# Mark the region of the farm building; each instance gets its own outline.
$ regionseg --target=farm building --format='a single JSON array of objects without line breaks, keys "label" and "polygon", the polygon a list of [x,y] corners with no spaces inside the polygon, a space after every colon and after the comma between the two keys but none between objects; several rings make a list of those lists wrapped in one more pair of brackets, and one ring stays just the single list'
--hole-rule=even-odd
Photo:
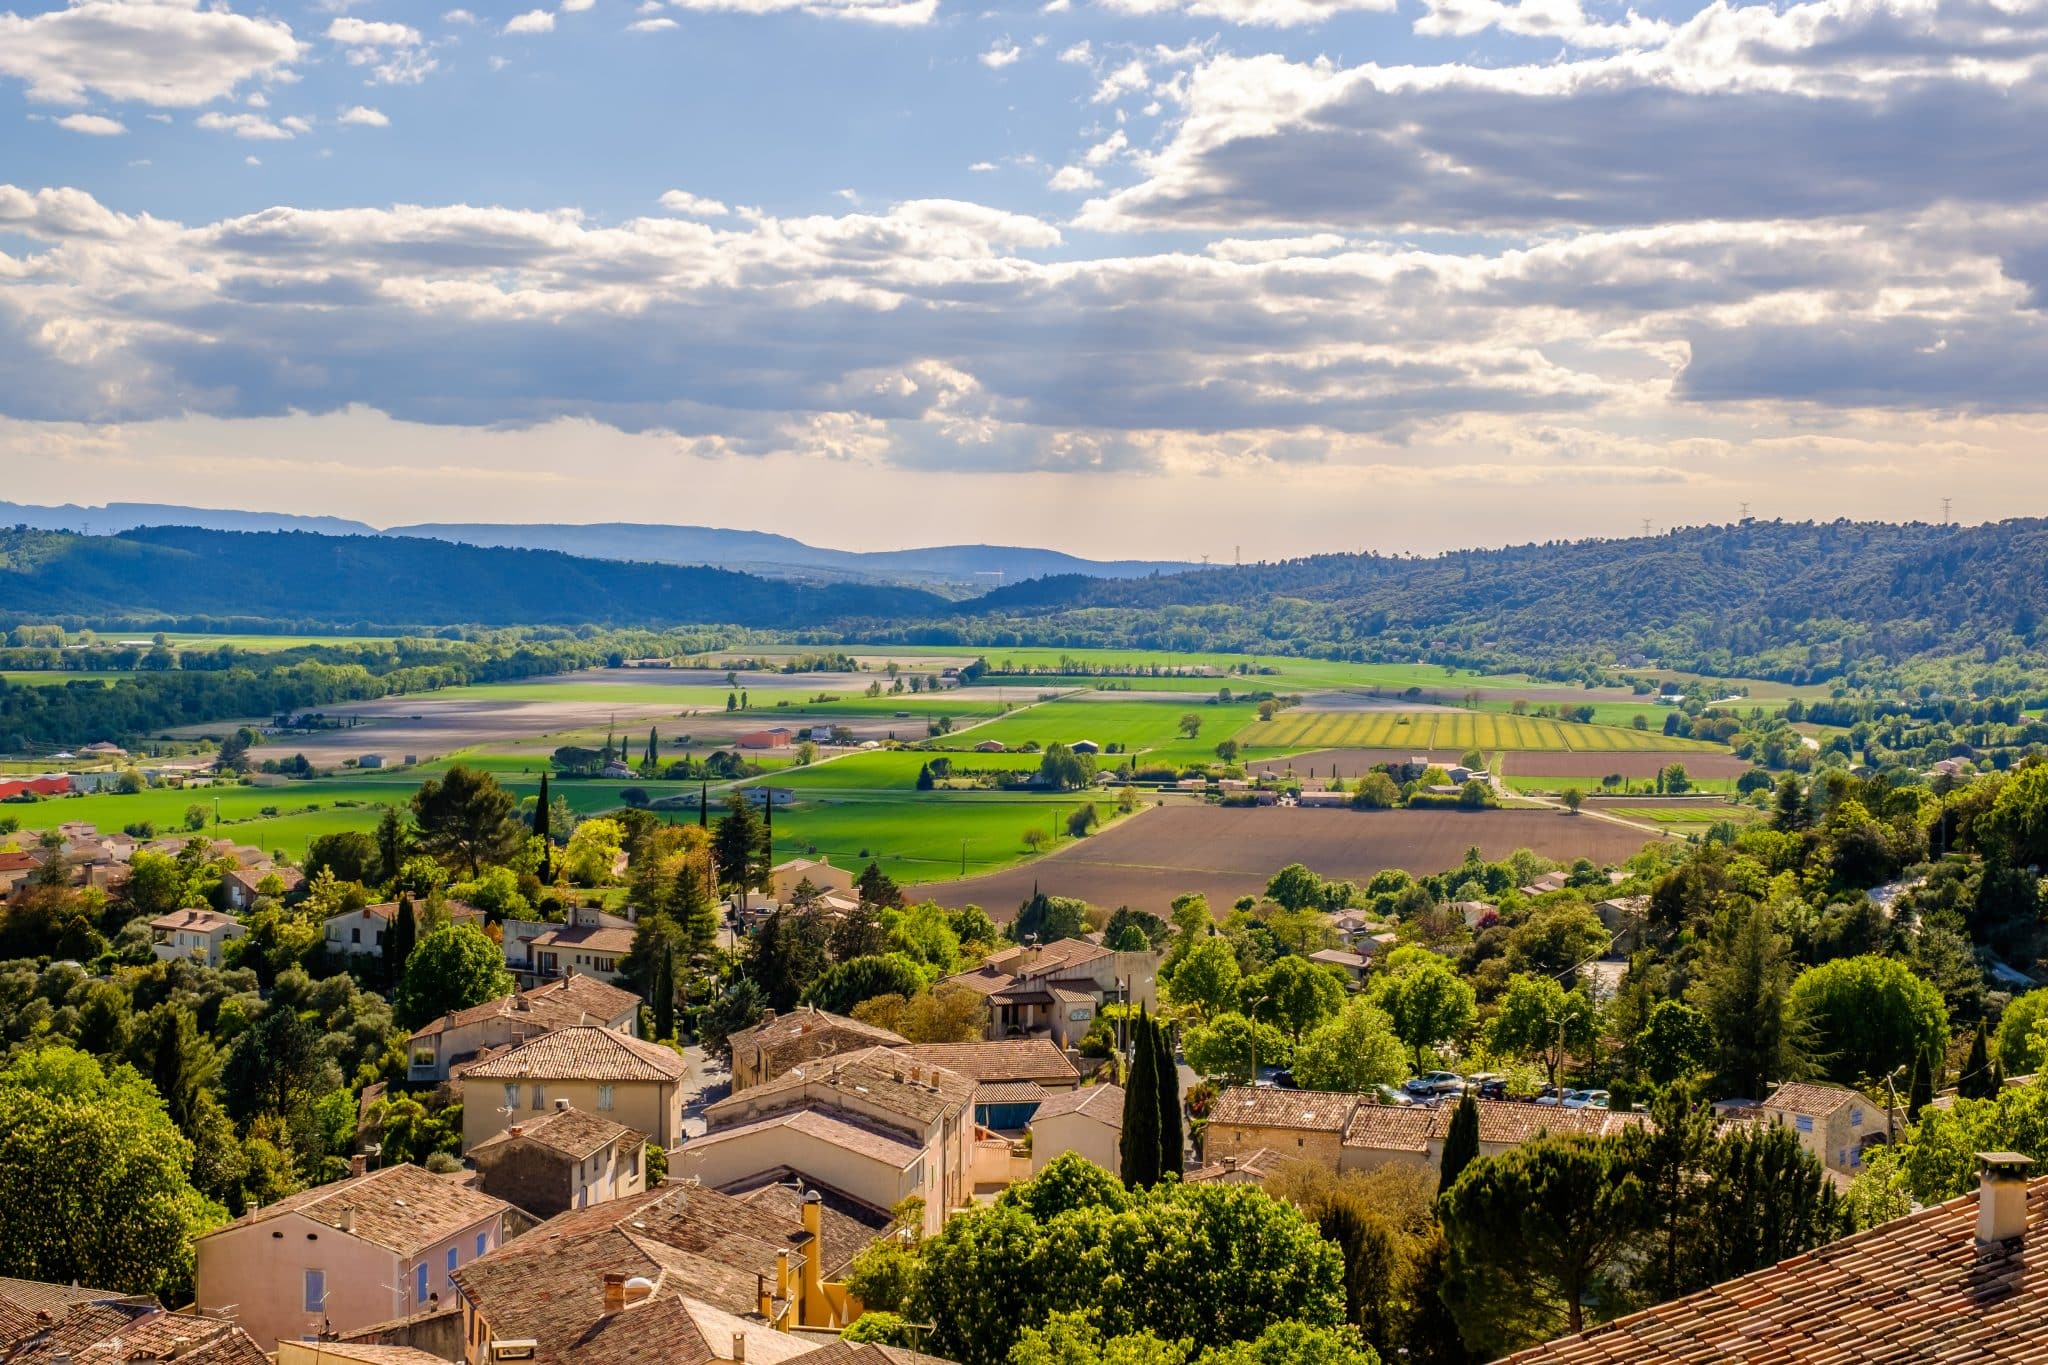
[{"label": "farm building", "polygon": [[385,765],[385,757],[380,754],[365,754],[358,757],[356,766],[360,769],[382,769]]},{"label": "farm building", "polygon": [[1083,739],[1072,742],[1069,747],[1072,752],[1078,754],[1100,754],[1100,747],[1095,741]]},{"label": "farm building", "polygon": [[747,732],[736,737],[737,748],[745,749],[769,749],[789,747],[792,739],[792,731],[784,727],[775,727],[766,730]]}]

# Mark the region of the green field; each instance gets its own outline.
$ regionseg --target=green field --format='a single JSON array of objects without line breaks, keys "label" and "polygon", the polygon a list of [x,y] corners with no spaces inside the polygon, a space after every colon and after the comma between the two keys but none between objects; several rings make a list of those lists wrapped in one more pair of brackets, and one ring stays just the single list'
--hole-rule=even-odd
[{"label": "green field", "polygon": [[[1589,795],[1597,795],[1606,790],[1619,791],[1623,789],[1604,789],[1598,776],[1541,776],[1519,775],[1510,772],[1499,775],[1501,780],[1511,791],[1533,794],[1557,794],[1571,787]],[[1690,788],[1696,792],[1723,795],[1735,795],[1737,779],[1732,777],[1709,777],[1689,776]],[[1639,787],[1648,779],[1636,778],[1629,781]]]},{"label": "green field", "polygon": [[1289,709],[1268,722],[1255,721],[1237,736],[1239,743],[1265,750],[1346,748],[1460,751],[1477,748],[1483,752],[1565,750],[1580,752],[1692,751],[1727,752],[1724,747],[1624,727],[1570,723],[1484,711],[1406,712],[1384,711],[1313,712]]},{"label": "green field", "polygon": [[[992,739],[1014,748],[1032,740],[1042,745],[1090,740],[1104,748],[1116,743],[1122,751],[1172,758],[1213,756],[1214,744],[1236,732],[1256,715],[1251,704],[1213,705],[1198,701],[1112,700],[1113,694],[1084,694],[1074,698],[1042,703],[978,726],[960,736],[943,736],[927,742],[927,747],[971,748],[974,744]],[[1178,728],[1181,716],[1193,713],[1202,719],[1201,731],[1193,741],[1183,739]]]},{"label": "green field", "polygon": [[1041,761],[1040,755],[1023,753],[957,753],[941,755],[914,750],[860,752],[803,767],[791,767],[755,781],[804,792],[849,791],[914,792],[918,771],[934,757],[948,757],[959,767],[1006,771],[1035,772]]},{"label": "green field", "polygon": [[0,680],[13,685],[42,686],[61,686],[71,682],[97,682],[103,685],[135,675],[110,671],[12,670],[0,670]]},{"label": "green field", "polygon": [[[967,874],[998,870],[1031,857],[1021,838],[1027,828],[1042,828],[1066,844],[1065,816],[1088,799],[1078,794],[1064,797],[1034,797],[1003,793],[908,793],[898,796],[820,798],[777,809],[773,815],[776,860],[825,853],[839,866],[857,869],[872,860],[899,883],[947,880],[961,875],[963,839]],[[1105,823],[1113,817],[1114,803],[1095,801]]]}]

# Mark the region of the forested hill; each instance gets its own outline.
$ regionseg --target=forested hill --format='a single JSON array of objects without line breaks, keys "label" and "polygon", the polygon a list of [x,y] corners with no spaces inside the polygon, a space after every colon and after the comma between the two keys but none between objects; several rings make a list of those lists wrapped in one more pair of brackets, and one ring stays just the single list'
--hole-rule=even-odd
[{"label": "forested hill", "polygon": [[1918,524],[1757,522],[1680,530],[1649,538],[1547,543],[1422,558],[1340,554],[1121,582],[1063,577],[1016,584],[960,605],[949,625],[965,643],[1027,640],[1068,645],[1146,643],[1184,648],[1261,649],[1339,655],[1548,664],[1565,670],[1585,661],[1653,662],[1712,673],[1818,680],[1931,655],[1995,659],[2037,647],[2048,612],[2048,520],[2017,520],[1972,528]]},{"label": "forested hill", "polygon": [[923,617],[950,609],[945,599],[922,590],[866,584],[811,586],[709,568],[585,559],[553,551],[473,547],[423,539],[276,532],[246,533],[156,526],[105,538],[23,529],[0,532],[0,610],[14,617],[114,617],[163,614],[395,625],[457,623],[658,625],[713,622],[767,628],[803,626],[853,619]]}]

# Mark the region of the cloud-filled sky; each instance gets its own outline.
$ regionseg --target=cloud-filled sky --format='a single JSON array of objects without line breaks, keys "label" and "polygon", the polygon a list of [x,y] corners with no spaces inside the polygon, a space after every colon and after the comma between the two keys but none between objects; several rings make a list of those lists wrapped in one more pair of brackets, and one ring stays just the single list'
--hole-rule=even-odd
[{"label": "cloud-filled sky", "polygon": [[1108,555],[1275,556],[1324,549],[1428,550],[1759,516],[1933,518],[1946,495],[1965,521],[2048,511],[2048,213],[2048,0],[1847,0],[1623,6],[1610,0],[572,0],[446,8],[404,0],[10,0],[0,28],[0,496],[23,501],[151,500],[352,516],[367,520],[649,520],[781,530],[852,549],[982,539]]}]

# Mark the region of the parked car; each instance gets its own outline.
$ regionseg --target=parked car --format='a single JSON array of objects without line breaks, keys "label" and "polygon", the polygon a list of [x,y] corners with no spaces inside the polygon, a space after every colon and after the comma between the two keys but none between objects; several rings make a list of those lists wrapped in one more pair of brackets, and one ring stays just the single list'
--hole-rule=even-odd
[{"label": "parked car", "polygon": [[1462,1093],[1465,1078],[1455,1073],[1439,1071],[1415,1076],[1405,1083],[1404,1088],[1411,1096],[1428,1097]]},{"label": "parked car", "polygon": [[1293,1071],[1289,1068],[1282,1068],[1272,1073],[1272,1082],[1278,1089],[1294,1090],[1299,1088]]},{"label": "parked car", "polygon": [[1507,1082],[1505,1077],[1495,1073],[1480,1073],[1466,1078],[1465,1092],[1481,1099],[1496,1100],[1505,1100],[1507,1096]]},{"label": "parked car", "polygon": [[1386,1084],[1379,1084],[1374,1089],[1380,1103],[1385,1105],[1405,1107],[1412,1106],[1416,1103],[1415,1099],[1400,1089]]},{"label": "parked car", "polygon": [[1569,1088],[1545,1086],[1535,1099],[1534,1104],[1555,1107],[1579,1107],[1572,1103],[1579,1092]]},{"label": "parked car", "polygon": [[1566,1107],[1606,1110],[1610,1108],[1611,1099],[1610,1092],[1596,1089],[1578,1092],[1576,1104],[1568,1102]]}]

